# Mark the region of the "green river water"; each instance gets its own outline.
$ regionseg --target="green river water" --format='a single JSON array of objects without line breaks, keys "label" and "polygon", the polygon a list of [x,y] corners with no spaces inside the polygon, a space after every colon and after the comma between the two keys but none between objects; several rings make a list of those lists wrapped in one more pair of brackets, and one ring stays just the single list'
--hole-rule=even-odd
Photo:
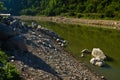
[{"label": "green river water", "polygon": [[[85,26],[65,24],[61,24],[49,22],[39,22],[39,24],[52,30],[57,33],[62,37],[68,41],[68,46],[67,44],[66,50],[68,50],[76,59],[84,62],[87,63],[90,68],[94,70],[98,73],[103,75],[109,80],[120,80],[120,49],[120,30],[116,30],[110,29],[100,28]],[[92,48],[99,48],[108,56],[108,60],[106,62],[106,67],[97,67],[90,64],[89,61],[91,58],[90,54],[89,56],[88,54],[85,58],[81,58],[81,50],[85,49],[86,48],[92,51]]]}]

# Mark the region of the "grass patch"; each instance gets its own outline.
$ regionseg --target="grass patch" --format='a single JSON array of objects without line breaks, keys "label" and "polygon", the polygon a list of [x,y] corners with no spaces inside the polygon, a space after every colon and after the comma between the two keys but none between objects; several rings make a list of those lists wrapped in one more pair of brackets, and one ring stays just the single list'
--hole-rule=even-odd
[{"label": "grass patch", "polygon": [[8,57],[6,53],[2,51],[0,51],[0,80],[21,80],[21,77],[20,79],[19,73],[16,69],[14,65],[8,62]]}]

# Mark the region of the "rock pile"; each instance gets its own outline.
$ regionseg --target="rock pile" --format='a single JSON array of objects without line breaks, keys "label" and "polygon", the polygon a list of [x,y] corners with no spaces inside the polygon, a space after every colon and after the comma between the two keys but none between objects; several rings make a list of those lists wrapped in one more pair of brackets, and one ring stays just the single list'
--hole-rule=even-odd
[{"label": "rock pile", "polygon": [[90,61],[91,64],[95,65],[100,66],[100,67],[105,65],[104,59],[105,61],[106,57],[102,50],[99,48],[93,48],[92,53],[91,53],[93,57]]},{"label": "rock pile", "polygon": [[105,65],[105,61],[104,61],[106,58],[105,54],[103,52],[100,48],[93,48],[92,53],[91,51],[87,49],[83,49],[81,52],[81,54],[82,52],[81,57],[83,57],[87,54],[91,53],[92,57],[92,59],[90,61],[91,64],[101,67]]},{"label": "rock pile", "polygon": [[63,47],[66,46],[67,42],[66,44],[66,40],[65,40],[59,36],[59,35],[54,32],[47,29],[48,28],[40,27],[40,29],[38,25],[39,30],[49,36],[57,41],[59,45]]},{"label": "rock pile", "polygon": [[0,40],[4,46],[5,48],[10,49],[18,49],[23,51],[27,51],[27,47],[24,39],[21,33],[22,31],[19,29],[22,28],[22,24],[20,23],[18,19],[15,19],[11,17],[7,18],[3,18],[0,23]]},{"label": "rock pile", "polygon": [[[7,28],[10,28],[11,31],[15,33],[14,34],[10,34],[9,38],[7,34],[4,39],[4,36],[0,35],[1,39],[0,40],[4,42],[4,44],[7,44],[11,47],[20,49],[21,50],[16,50],[10,51],[8,52],[14,56],[9,57],[9,61],[10,61],[15,64],[15,65],[20,72],[21,73],[21,77],[26,80],[103,80],[102,78],[95,73],[89,69],[87,67],[84,63],[81,63],[79,62],[61,47],[62,45],[65,46],[67,42],[58,35],[52,31],[40,26],[41,25],[34,25],[35,23],[31,23],[34,24],[31,26],[29,26],[17,19],[12,18],[8,18],[4,20],[2,20],[0,24],[5,26]],[[0,32],[5,35],[6,35],[6,32],[1,32],[4,30],[3,28]],[[27,46],[27,49],[28,51],[19,51],[24,49],[26,50],[26,47],[24,46]]]}]

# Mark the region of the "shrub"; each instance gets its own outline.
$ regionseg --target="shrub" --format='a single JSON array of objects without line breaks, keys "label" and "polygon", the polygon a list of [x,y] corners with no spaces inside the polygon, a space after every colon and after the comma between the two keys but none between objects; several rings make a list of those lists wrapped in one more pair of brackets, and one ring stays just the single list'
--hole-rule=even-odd
[{"label": "shrub", "polygon": [[0,64],[4,65],[2,66],[0,66],[0,80],[21,80],[20,75],[19,77],[19,73],[15,67],[15,66],[8,62],[6,61],[8,61],[7,58],[8,57],[7,54],[2,51],[0,51]]}]

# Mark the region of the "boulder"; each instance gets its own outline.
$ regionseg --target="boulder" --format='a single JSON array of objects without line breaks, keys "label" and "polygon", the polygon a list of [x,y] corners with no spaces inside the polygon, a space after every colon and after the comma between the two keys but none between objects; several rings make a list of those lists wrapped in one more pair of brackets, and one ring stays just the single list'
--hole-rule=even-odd
[{"label": "boulder", "polygon": [[32,21],[32,26],[33,28],[37,28],[38,26],[38,24],[35,20],[33,23]]},{"label": "boulder", "polygon": [[92,53],[91,53],[93,57],[98,58],[102,60],[106,59],[106,57],[102,50],[99,48],[93,48]]},{"label": "boulder", "polygon": [[7,40],[12,37],[16,35],[16,32],[12,30],[12,28],[4,24],[0,23],[0,40]]},{"label": "boulder", "polygon": [[22,28],[22,24],[18,19],[14,19],[14,20],[10,22],[10,26],[14,32],[15,31],[18,35],[21,31],[20,28]]},{"label": "boulder", "polygon": [[15,36],[11,38],[7,41],[6,42],[7,47],[6,45],[6,47],[10,49],[16,49],[24,51],[27,51],[27,47],[25,41],[23,37],[19,35]]},{"label": "boulder", "polygon": [[80,52],[88,54],[88,53],[92,53],[87,49],[84,49]]},{"label": "boulder", "polygon": [[97,61],[95,64],[95,65],[100,67],[104,66],[104,62],[102,61]]},{"label": "boulder", "polygon": [[81,57],[83,57],[87,54],[88,54],[92,52],[87,49],[83,49],[81,52],[81,54],[82,52]]},{"label": "boulder", "polygon": [[90,63],[94,65],[96,63],[96,59],[94,58],[93,57],[90,61]]},{"label": "boulder", "polygon": [[105,65],[104,61],[102,60],[99,59],[101,58],[92,58],[90,61],[91,64],[101,67]]}]

